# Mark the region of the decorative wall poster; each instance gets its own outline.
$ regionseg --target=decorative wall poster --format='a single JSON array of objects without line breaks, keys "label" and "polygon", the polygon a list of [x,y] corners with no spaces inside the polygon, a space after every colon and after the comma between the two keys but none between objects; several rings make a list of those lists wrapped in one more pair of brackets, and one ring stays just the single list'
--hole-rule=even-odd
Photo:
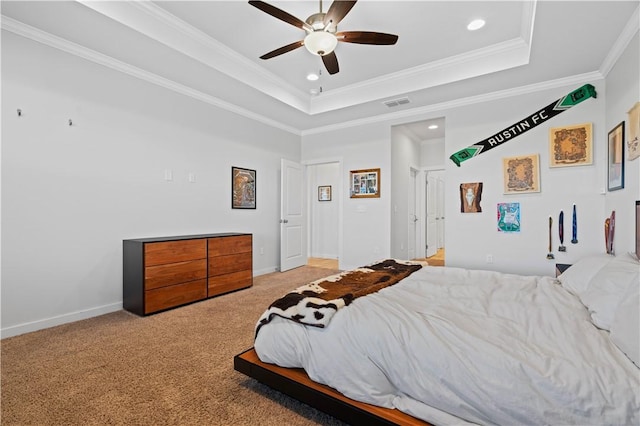
[{"label": "decorative wall poster", "polygon": [[539,155],[537,154],[523,156],[503,158],[504,194],[521,193],[540,192]]},{"label": "decorative wall poster", "polygon": [[232,167],[232,209],[256,209],[256,171],[237,167]]},{"label": "decorative wall poster", "polygon": [[590,84],[586,84],[529,116],[522,120],[488,138],[455,153],[449,157],[459,167],[461,162],[465,161],[506,142],[518,136],[574,106],[591,97],[596,98],[596,92],[594,86]]},{"label": "decorative wall poster", "polygon": [[628,115],[629,119],[628,124],[628,137],[627,141],[628,151],[628,160],[630,161],[636,158],[640,157],[640,102],[638,102],[629,110]]},{"label": "decorative wall poster", "polygon": [[625,137],[624,126],[624,121],[615,126],[608,134],[608,190],[610,191],[622,189],[624,188],[624,142]]},{"label": "decorative wall poster", "polygon": [[482,212],[480,204],[482,194],[483,182],[477,182],[475,183],[464,183],[460,184],[461,213],[473,213]]},{"label": "decorative wall poster", "polygon": [[380,198],[380,168],[373,169],[355,170],[350,172],[350,198]]},{"label": "decorative wall poster", "polygon": [[331,201],[332,197],[332,187],[330,186],[318,186],[318,201]]},{"label": "decorative wall poster", "polygon": [[577,125],[553,128],[550,129],[549,151],[550,167],[559,167],[589,165],[593,163],[592,132],[592,123],[585,123]]},{"label": "decorative wall poster", "polygon": [[497,203],[497,227],[499,232],[520,232],[520,203]]}]

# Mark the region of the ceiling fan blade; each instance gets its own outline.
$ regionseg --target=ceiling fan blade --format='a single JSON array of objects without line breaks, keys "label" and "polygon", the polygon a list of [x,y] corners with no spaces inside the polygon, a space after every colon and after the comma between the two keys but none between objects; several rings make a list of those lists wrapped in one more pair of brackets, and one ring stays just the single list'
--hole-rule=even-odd
[{"label": "ceiling fan blade", "polygon": [[397,35],[376,32],[358,31],[345,31],[336,33],[335,35],[339,41],[344,42],[363,44],[382,45],[392,45],[396,43],[398,39]]},{"label": "ceiling fan blade", "polygon": [[294,26],[299,28],[304,29],[308,27],[303,21],[276,7],[262,1],[258,1],[250,0],[249,4],[274,17],[290,24]]},{"label": "ceiling fan blade", "polygon": [[285,46],[279,48],[260,56],[260,59],[264,59],[264,60],[272,58],[296,49],[304,45],[303,39],[299,41],[295,42]]},{"label": "ceiling fan blade", "polygon": [[333,75],[339,72],[339,67],[337,57],[335,53],[336,52],[332,52],[323,56],[322,55],[322,60],[329,74]]},{"label": "ceiling fan blade", "polygon": [[326,27],[332,21],[333,27],[337,26],[339,22],[343,19],[355,4],[358,0],[350,1],[334,0],[326,14],[323,22]]}]

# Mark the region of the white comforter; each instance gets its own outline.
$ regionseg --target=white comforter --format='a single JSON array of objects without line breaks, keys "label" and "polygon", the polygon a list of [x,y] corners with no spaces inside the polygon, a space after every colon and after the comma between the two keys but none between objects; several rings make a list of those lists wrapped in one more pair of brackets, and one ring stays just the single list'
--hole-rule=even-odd
[{"label": "white comforter", "polygon": [[254,344],[260,360],[282,366],[304,368],[312,380],[331,386],[352,399],[402,411],[436,424],[458,424],[466,422],[507,425],[526,424],[576,425],[640,425],[640,370],[609,341],[608,333],[592,325],[587,309],[551,277],[528,277],[484,271],[472,271],[455,268],[425,267],[400,283],[356,300],[349,306],[339,310],[326,329],[304,326],[278,317],[260,330]]}]

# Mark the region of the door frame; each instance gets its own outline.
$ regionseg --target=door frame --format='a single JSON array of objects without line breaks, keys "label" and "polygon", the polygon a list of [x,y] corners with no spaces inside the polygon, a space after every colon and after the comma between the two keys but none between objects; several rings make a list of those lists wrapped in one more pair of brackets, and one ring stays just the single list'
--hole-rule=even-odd
[{"label": "door frame", "polygon": [[[279,270],[282,272],[307,264],[308,260],[308,246],[305,240],[308,236],[306,228],[308,229],[307,219],[308,215],[307,209],[305,180],[306,168],[301,163],[283,158],[281,158],[280,177],[280,255]],[[295,256],[289,256],[288,231],[295,228],[301,228],[299,234],[299,254]],[[300,211],[295,213],[291,213],[289,207],[289,196],[284,194],[289,194],[292,188],[295,194],[299,194],[299,201],[295,199],[295,206],[299,206]],[[288,176],[288,169],[293,169],[298,170],[300,175],[298,180],[291,181]],[[288,183],[293,181],[293,185]],[[298,188],[298,192],[294,191]]]},{"label": "door frame", "polygon": [[[410,199],[409,200],[411,203],[411,197],[413,197],[415,201],[415,213],[418,219],[415,230],[416,235],[413,236],[409,235],[409,223],[407,227],[407,239],[413,238],[415,242],[415,246],[414,250],[415,258],[422,258],[426,257],[426,202],[425,204],[426,196],[425,190],[426,184],[426,172],[422,169],[414,167],[409,167],[410,179],[413,179],[411,173],[415,172],[415,183],[414,194],[409,194]],[[407,246],[409,243],[407,240]]]},{"label": "door frame", "polygon": [[[443,182],[447,183],[446,182],[446,171],[444,166],[432,166],[428,167],[421,168],[423,174],[421,180],[423,185],[422,190],[423,195],[424,193],[424,202],[422,203],[423,213],[424,213],[422,217],[424,226],[421,228],[422,236],[424,239],[424,244],[425,256],[426,258],[426,245],[427,239],[426,235],[427,208],[427,204],[429,201],[426,192],[426,183],[429,172],[442,172],[443,178]],[[446,190],[444,195],[443,193],[442,208],[444,212],[446,205],[444,199],[446,195]],[[436,246],[438,246],[437,240],[438,239],[436,234]]]},{"label": "door frame", "polygon": [[344,214],[343,209],[343,202],[345,195],[345,181],[342,157],[331,157],[327,158],[301,161],[303,167],[305,180],[304,184],[307,189],[307,223],[307,256],[310,252],[311,236],[311,231],[312,227],[310,215],[311,207],[317,193],[316,189],[310,187],[311,183],[308,177],[308,167],[325,164],[338,163],[338,190],[332,195],[332,199],[336,200],[338,204],[338,268],[342,270],[343,256],[343,218]]}]

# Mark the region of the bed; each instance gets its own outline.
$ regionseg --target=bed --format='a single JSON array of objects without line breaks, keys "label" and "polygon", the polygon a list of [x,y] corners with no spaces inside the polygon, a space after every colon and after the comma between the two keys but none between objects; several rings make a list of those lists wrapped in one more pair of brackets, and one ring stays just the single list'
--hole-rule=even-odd
[{"label": "bed", "polygon": [[[301,287],[276,300],[259,319],[253,350],[236,356],[236,369],[351,423],[408,424],[581,424],[640,424],[640,294],[639,262],[627,254],[619,256],[597,255],[580,260],[558,277],[526,276],[448,267],[431,267],[410,262],[387,260]],[[322,289],[332,282],[337,286],[352,273],[375,276],[379,264],[414,268],[396,281],[375,277],[375,291],[355,293],[350,288],[341,296],[324,297]],[[281,301],[297,294],[301,296],[284,308]]]}]

